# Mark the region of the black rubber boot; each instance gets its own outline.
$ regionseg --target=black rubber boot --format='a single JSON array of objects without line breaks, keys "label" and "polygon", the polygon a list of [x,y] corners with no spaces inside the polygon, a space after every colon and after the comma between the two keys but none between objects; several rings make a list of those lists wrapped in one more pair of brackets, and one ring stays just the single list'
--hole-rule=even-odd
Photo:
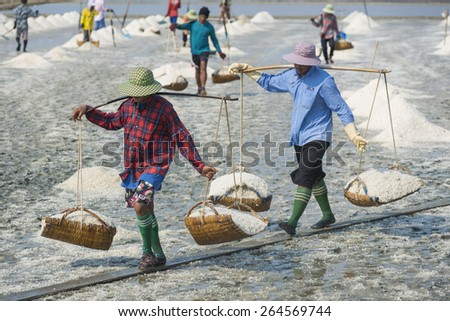
[{"label": "black rubber boot", "polygon": [[20,38],[18,37],[16,37],[17,46],[16,51],[20,51],[21,46],[20,42]]},{"label": "black rubber boot", "polygon": [[[27,44],[28,41],[26,40],[24,40],[23,52],[26,52],[26,48]],[[19,49],[20,51],[20,48]]]}]

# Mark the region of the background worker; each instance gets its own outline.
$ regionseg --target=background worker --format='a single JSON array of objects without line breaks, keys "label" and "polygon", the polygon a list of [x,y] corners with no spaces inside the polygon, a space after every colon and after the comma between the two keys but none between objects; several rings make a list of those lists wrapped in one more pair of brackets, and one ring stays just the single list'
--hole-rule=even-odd
[{"label": "background worker", "polygon": [[[367,141],[359,134],[354,123],[354,117],[350,108],[341,96],[334,80],[327,72],[318,67],[320,61],[315,52],[316,48],[311,42],[301,41],[296,44],[294,52],[283,55],[283,59],[293,64],[293,68],[274,75],[252,71],[245,73],[258,83],[261,87],[270,92],[289,92],[293,97],[293,108],[291,122],[290,145],[294,147],[299,167],[291,173],[292,181],[297,187],[292,213],[288,220],[280,222],[279,226],[290,235],[294,235],[299,220],[313,193],[322,211],[322,218],[310,228],[319,229],[335,223],[336,219],[330,207],[327,194],[327,188],[324,180],[325,174],[322,169],[322,160],[326,150],[330,145],[333,131],[332,112],[336,113],[341,121],[348,136],[361,152],[365,151]],[[229,67],[230,72],[238,73],[252,67],[247,64],[235,63]]]},{"label": "background worker", "polygon": [[21,0],[22,4],[15,9],[15,16],[14,27],[16,30],[16,40],[17,44],[16,51],[20,51],[21,47],[21,43],[20,38],[23,42],[23,52],[26,52],[26,48],[28,43],[28,19],[30,16],[34,17],[38,17],[39,12],[38,10],[34,11],[27,5],[27,0]]},{"label": "background worker", "polygon": [[[187,23],[191,21],[195,20],[199,17],[198,16],[195,10],[195,9],[192,9],[186,13],[183,17],[183,23]],[[186,45],[189,34],[189,31],[187,30],[183,30],[182,39],[183,43],[183,47],[187,46]]]},{"label": "background worker", "polygon": [[225,21],[226,18],[229,22],[231,20],[231,16],[230,12],[231,6],[231,0],[221,0],[220,5],[221,9],[221,13],[219,18],[219,22],[224,21],[225,23],[226,19]]},{"label": "background worker", "polygon": [[98,13],[95,9],[95,7],[93,3],[89,3],[87,7],[83,10],[80,21],[80,25],[83,30],[84,36],[83,42],[89,42],[90,40],[90,36],[94,28],[94,16],[98,15]]},{"label": "background worker", "polygon": [[[333,5],[328,4],[322,9],[323,13],[315,18],[310,18],[311,22],[317,27],[320,27],[320,31],[321,45],[325,60],[327,64],[334,63],[332,58],[334,53],[335,41],[335,37],[339,38],[339,31],[337,23],[337,19],[334,14],[334,10]],[[330,53],[328,57],[327,42],[330,49]]]},{"label": "background worker", "polygon": [[98,13],[94,18],[94,30],[96,30],[107,27],[106,26],[105,21],[105,12],[113,12],[113,10],[106,7],[105,5],[105,1],[103,0],[92,0],[93,5],[94,3],[95,9]]},{"label": "background worker", "polygon": [[193,21],[180,25],[176,24],[172,24],[169,29],[173,30],[178,29],[190,31],[190,40],[192,57],[192,61],[195,67],[195,75],[198,88],[197,92],[199,96],[206,96],[207,94],[205,87],[207,79],[207,65],[209,57],[211,51],[209,45],[209,37],[221,58],[225,60],[226,56],[222,51],[216,36],[214,27],[207,21],[210,12],[207,7],[202,7],[199,11],[198,20]]}]

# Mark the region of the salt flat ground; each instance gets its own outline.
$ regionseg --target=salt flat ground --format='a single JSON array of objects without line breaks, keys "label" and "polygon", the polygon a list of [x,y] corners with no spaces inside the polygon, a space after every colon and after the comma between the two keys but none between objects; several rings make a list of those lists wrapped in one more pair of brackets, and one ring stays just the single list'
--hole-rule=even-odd
[{"label": "salt flat ground", "polygon": [[[174,75],[181,73],[190,83],[185,93],[196,93],[188,48],[176,51],[169,40],[167,26],[157,24],[161,17],[131,20],[123,32],[116,28],[114,48],[110,27],[93,35],[101,42],[99,49],[89,45],[76,46],[76,11],[65,15],[70,27],[63,29],[47,24],[62,17],[55,15],[33,21],[27,53],[15,53],[15,40],[0,39],[0,91],[2,112],[2,210],[0,246],[0,294],[7,294],[137,265],[140,254],[140,239],[133,211],[122,207],[122,193],[115,175],[121,171],[121,132],[108,132],[83,120],[83,166],[92,176],[84,175],[83,198],[87,207],[109,217],[115,224],[118,231],[110,251],[101,252],[40,237],[40,218],[75,205],[76,185],[70,178],[76,173],[78,126],[68,120],[73,107],[86,103],[94,105],[119,96],[115,87],[126,80],[132,67],[148,66],[164,81],[163,73]],[[195,263],[167,271],[43,298],[49,300],[449,300],[450,220],[447,207],[408,216],[350,228],[338,232],[297,239],[255,250]],[[392,70],[387,77],[395,133],[398,161],[426,183],[419,192],[391,204],[375,208],[360,208],[349,203],[343,196],[344,185],[358,172],[359,154],[344,135],[340,121],[335,119],[333,154],[329,152],[325,168],[332,207],[339,221],[400,209],[449,196],[450,149],[449,104],[450,38],[444,43],[444,24],[438,19],[392,19],[372,20],[370,29],[364,14],[355,12],[339,22],[355,49],[335,53],[335,65],[345,67],[369,67]],[[254,142],[253,154],[245,158],[247,170],[267,181],[273,194],[271,210],[260,214],[272,220],[284,219],[290,214],[295,188],[289,178],[293,160],[292,149],[285,147],[288,138],[291,104],[290,95],[266,93],[247,77],[244,81],[244,142]],[[227,26],[231,49],[226,48],[223,25],[215,24],[219,40],[229,58],[223,62],[215,56],[210,59],[209,72],[238,61],[256,66],[283,64],[282,54],[290,52],[296,40],[303,39],[318,43],[318,31],[304,20],[277,20],[265,11],[253,17],[243,18]],[[169,260],[221,246],[199,246],[193,241],[184,224],[184,216],[190,208],[204,198],[205,182],[189,165],[174,165],[154,200],[162,242]],[[386,169],[395,161],[384,82],[382,77],[367,134],[370,144],[362,160],[362,169]],[[221,101],[195,98],[168,96],[200,147],[213,140]],[[355,114],[359,128],[365,130],[377,83],[377,75],[346,71],[330,71]],[[240,96],[239,82],[212,84],[209,78],[207,88],[208,94]],[[316,202],[312,200],[300,222],[300,230],[317,221],[321,214]],[[229,102],[233,142],[239,142],[239,102]],[[206,160],[216,162],[220,175],[230,171],[223,158]],[[218,140],[224,147],[228,141],[225,123],[221,123]],[[263,149],[264,137],[275,143],[269,155]],[[272,227],[256,236],[263,237],[281,232]],[[3,30],[9,30],[11,21],[3,18]],[[181,32],[176,33],[176,43],[180,46]],[[102,108],[113,112],[118,104]],[[240,160],[235,150],[234,161]]]}]

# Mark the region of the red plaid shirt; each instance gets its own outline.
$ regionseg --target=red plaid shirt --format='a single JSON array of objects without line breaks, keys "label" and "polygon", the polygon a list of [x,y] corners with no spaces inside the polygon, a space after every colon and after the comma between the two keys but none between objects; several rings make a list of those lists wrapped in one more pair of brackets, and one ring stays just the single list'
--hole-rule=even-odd
[{"label": "red plaid shirt", "polygon": [[321,27],[321,37],[323,37],[326,39],[330,39],[335,37],[339,32],[336,15],[332,14],[328,14],[327,16],[324,14],[322,14],[316,18],[318,28],[319,27]]},{"label": "red plaid shirt", "polygon": [[133,182],[138,182],[141,175],[145,174],[166,176],[175,155],[175,146],[177,146],[180,152],[194,167],[200,174],[205,166],[197,150],[190,134],[178,116],[171,103],[159,95],[151,95],[146,102],[136,105],[133,98],[128,99],[122,103],[116,112],[107,113],[96,109],[86,114],[87,119],[93,123],[108,130],[118,130],[124,127],[124,161],[125,171],[120,174],[122,181],[129,180],[131,174]]}]

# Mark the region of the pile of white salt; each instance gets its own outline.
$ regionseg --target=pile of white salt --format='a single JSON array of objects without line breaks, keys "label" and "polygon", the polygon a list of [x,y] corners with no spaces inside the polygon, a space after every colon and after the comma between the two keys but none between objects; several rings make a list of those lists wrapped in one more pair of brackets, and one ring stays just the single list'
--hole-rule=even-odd
[{"label": "pile of white salt", "polygon": [[366,195],[373,199],[378,199],[378,203],[388,203],[402,198],[420,189],[423,184],[423,181],[416,177],[402,173],[396,170],[388,170],[383,172],[373,169],[369,169],[359,175],[359,180],[355,180],[356,177],[347,183],[346,190],[350,185],[349,192],[350,192],[360,195]]},{"label": "pile of white salt", "polygon": [[[91,195],[99,197],[116,197],[123,194],[123,189],[120,185],[121,181],[117,169],[99,166],[94,166],[96,167],[83,168],[81,172],[82,176],[82,186],[78,187],[84,191],[84,196],[89,196]],[[55,186],[56,188],[75,193],[77,192],[78,183],[78,171],[65,181]]]},{"label": "pile of white salt", "polygon": [[[264,230],[268,223],[261,219],[247,212],[242,212],[238,210],[219,205],[215,206],[215,210],[220,214],[226,215],[230,215],[234,223],[244,232],[249,235],[254,235]],[[204,207],[200,207],[190,213],[189,217],[198,217],[202,216],[217,215],[210,207],[206,206]]]},{"label": "pile of white salt", "polygon": [[[84,224],[97,225],[103,225],[98,219],[89,213],[85,211],[78,210],[71,213],[66,216],[65,220],[77,222]],[[115,227],[114,223],[108,218],[103,215],[93,212],[110,227]],[[62,218],[64,214],[56,214],[51,216],[51,218],[59,219],[63,219]]]},{"label": "pile of white salt", "polygon": [[245,172],[235,172],[219,177],[212,182],[210,187],[209,196],[214,198],[221,197],[230,197],[254,199],[259,198],[265,199],[271,196],[268,184],[262,179],[255,175]]}]

